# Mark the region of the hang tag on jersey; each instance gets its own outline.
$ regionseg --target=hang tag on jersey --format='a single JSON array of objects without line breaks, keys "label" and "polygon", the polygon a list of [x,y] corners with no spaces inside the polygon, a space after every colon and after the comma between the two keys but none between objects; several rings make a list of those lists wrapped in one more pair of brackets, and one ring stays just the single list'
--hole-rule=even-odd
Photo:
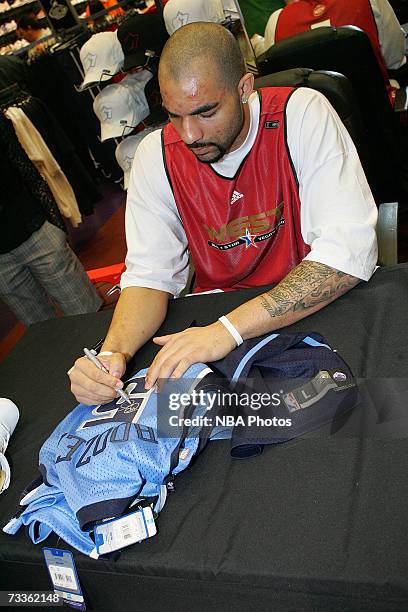
[{"label": "hang tag on jersey", "polygon": [[96,548],[99,555],[103,555],[123,548],[153,536],[157,533],[157,531],[151,507],[144,507],[139,509],[135,512],[116,519],[109,520],[96,526],[94,530]]},{"label": "hang tag on jersey", "polygon": [[87,610],[79,581],[73,556],[71,552],[65,550],[50,548],[42,548],[48,571],[52,582],[55,594],[58,594],[65,604],[78,610]]},{"label": "hang tag on jersey", "polygon": [[283,397],[284,402],[290,413],[311,407],[325,396],[328,392],[332,390],[336,392],[344,390],[355,386],[356,384],[353,378],[349,376],[345,373],[340,371],[319,371],[317,375],[311,380],[287,393]]}]

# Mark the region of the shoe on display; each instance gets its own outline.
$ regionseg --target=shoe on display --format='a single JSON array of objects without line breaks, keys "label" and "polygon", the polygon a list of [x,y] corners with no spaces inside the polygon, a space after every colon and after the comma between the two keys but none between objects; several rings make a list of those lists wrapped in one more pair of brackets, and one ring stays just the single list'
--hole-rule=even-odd
[{"label": "shoe on display", "polygon": [[0,493],[7,489],[10,483],[10,468],[7,460],[4,454],[7,448],[11,436],[17,424],[19,417],[19,411],[16,405],[9,398],[0,398]]}]

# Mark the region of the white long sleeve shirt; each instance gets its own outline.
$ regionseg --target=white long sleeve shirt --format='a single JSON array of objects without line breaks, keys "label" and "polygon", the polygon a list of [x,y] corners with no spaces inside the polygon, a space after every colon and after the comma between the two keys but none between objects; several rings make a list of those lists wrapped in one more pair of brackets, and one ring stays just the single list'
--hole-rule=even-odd
[{"label": "white long sleeve shirt", "polygon": [[[311,89],[299,88],[293,92],[286,107],[288,149],[299,181],[301,208],[301,231],[303,239],[312,248],[305,259],[322,263],[361,279],[368,280],[374,271],[377,259],[376,231],[377,209],[352,140],[337,114],[323,95]],[[162,290],[177,296],[185,286],[188,274],[188,248],[187,239],[165,170],[161,145],[161,129],[146,136],[139,146],[134,159],[129,183],[126,216],[126,231],[128,250],[126,261],[127,269],[122,276],[121,287],[139,286]],[[232,177],[253,145],[258,129],[260,104],[257,93],[253,93],[249,99],[250,126],[245,142],[236,150],[225,156],[212,167],[223,176]]]}]

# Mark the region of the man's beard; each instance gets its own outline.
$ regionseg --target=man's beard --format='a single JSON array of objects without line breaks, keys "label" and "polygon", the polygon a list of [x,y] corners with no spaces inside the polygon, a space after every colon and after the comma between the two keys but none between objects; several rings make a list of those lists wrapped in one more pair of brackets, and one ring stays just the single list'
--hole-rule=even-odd
[{"label": "man's beard", "polygon": [[228,149],[224,146],[213,142],[197,142],[187,146],[189,149],[202,148],[211,146],[216,147],[217,151],[212,158],[204,160],[197,156],[196,155],[197,160],[202,163],[209,164],[215,163],[224,157]]},{"label": "man's beard", "polygon": [[197,141],[189,145],[186,145],[190,150],[207,147],[215,147],[218,151],[209,159],[200,159],[197,155],[196,157],[201,163],[210,164],[216,163],[222,159],[235,141],[242,129],[244,121],[244,116],[242,108],[238,102],[236,112],[239,115],[236,121],[229,131],[227,135],[224,143],[218,143],[210,141],[202,142]]}]

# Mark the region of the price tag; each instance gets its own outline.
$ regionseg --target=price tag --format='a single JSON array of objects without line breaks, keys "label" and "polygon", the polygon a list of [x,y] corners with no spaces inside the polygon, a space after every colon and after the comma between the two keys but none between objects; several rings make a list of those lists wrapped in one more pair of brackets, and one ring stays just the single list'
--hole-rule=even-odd
[{"label": "price tag", "polygon": [[60,566],[50,564],[48,567],[51,577],[53,583],[55,587],[59,588],[63,588],[67,587],[73,589],[77,589],[78,587],[74,572],[71,568],[60,567]]},{"label": "price tag", "polygon": [[106,554],[115,551],[153,536],[157,533],[157,531],[151,507],[144,507],[135,512],[116,519],[110,520],[96,526],[94,530],[96,547],[99,555]]},{"label": "price tag", "polygon": [[44,557],[55,592],[64,600],[64,603],[78,610],[86,610],[84,599],[80,585],[72,552],[59,549],[47,548],[43,548]]}]

